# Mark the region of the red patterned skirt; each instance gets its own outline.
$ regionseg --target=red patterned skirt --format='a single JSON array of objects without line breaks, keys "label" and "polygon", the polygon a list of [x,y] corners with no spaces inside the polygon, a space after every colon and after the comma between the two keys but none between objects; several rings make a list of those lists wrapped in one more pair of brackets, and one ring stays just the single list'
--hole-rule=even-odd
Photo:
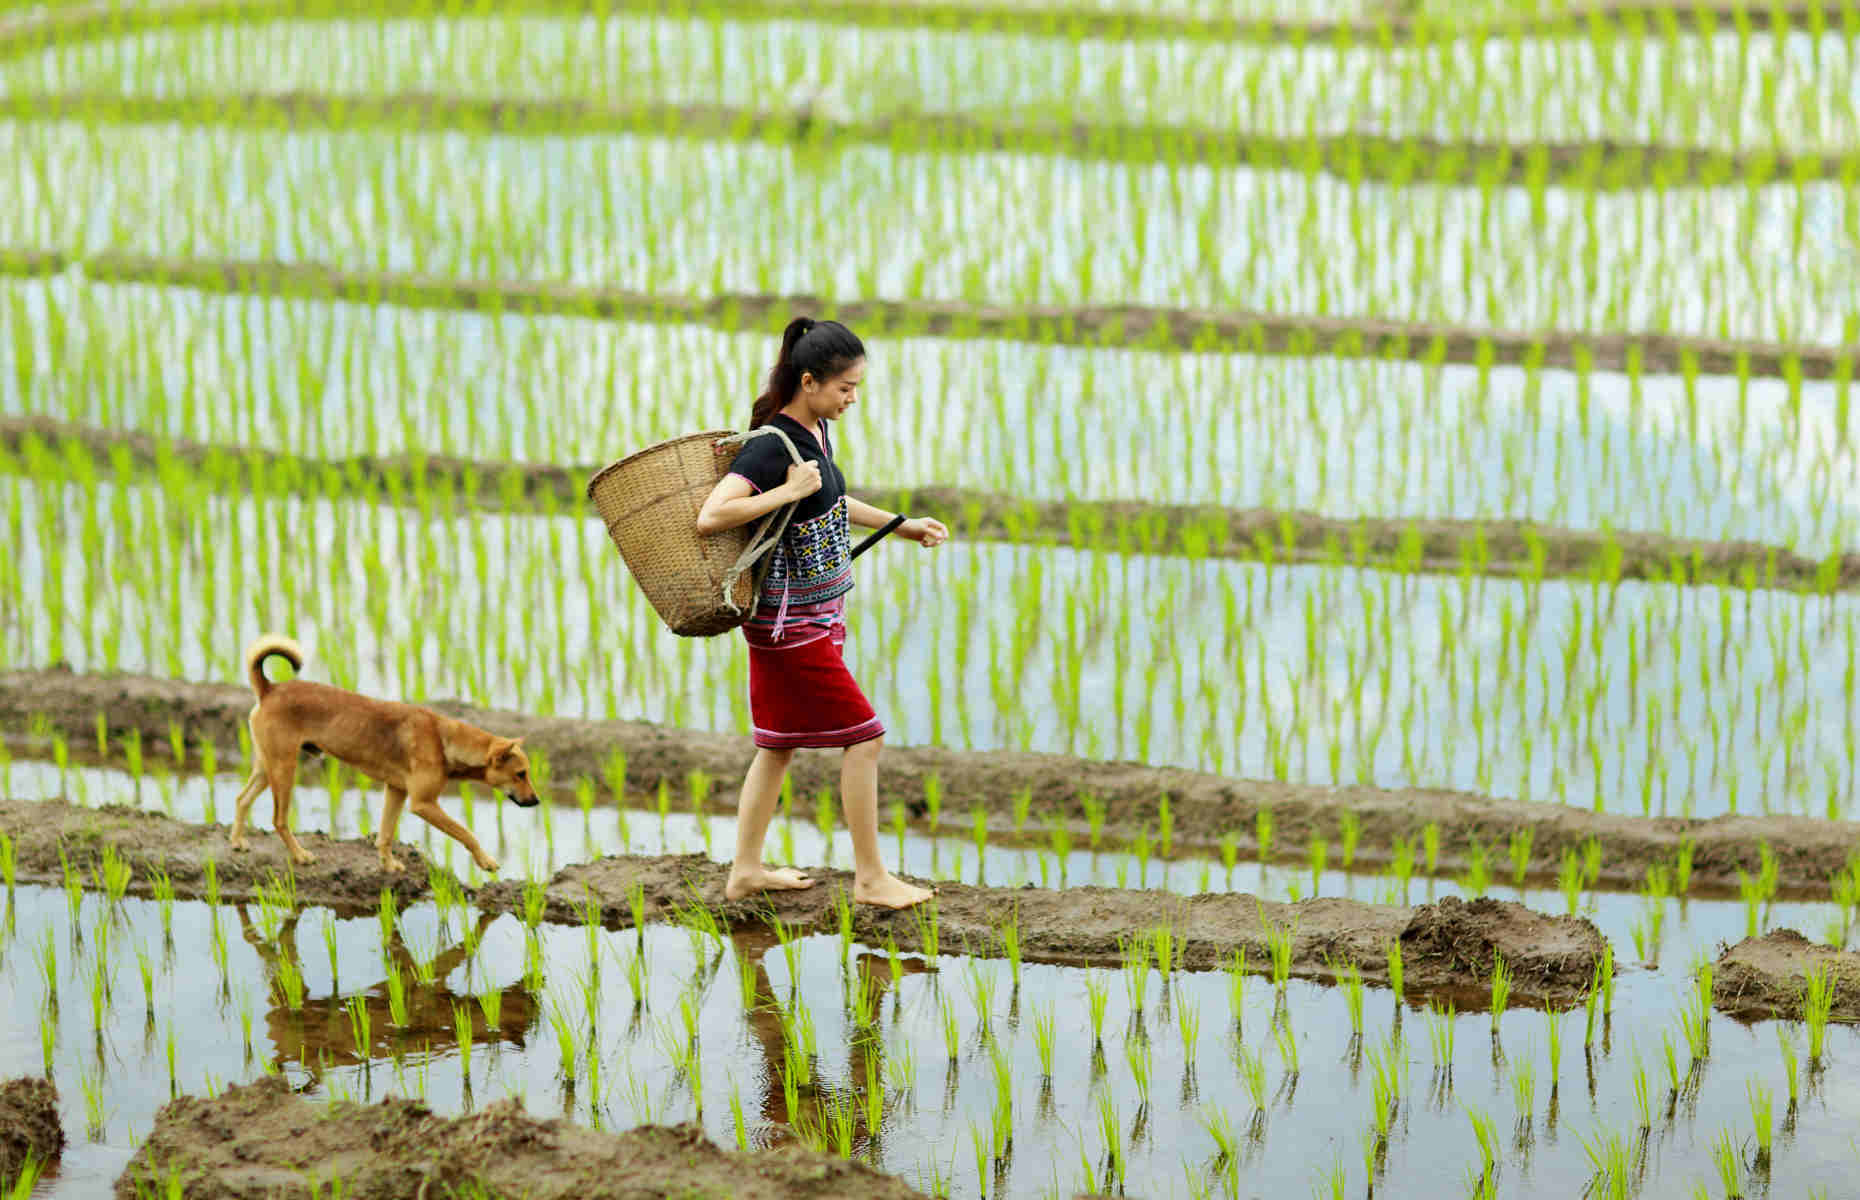
[{"label": "red patterned skirt", "polygon": [[844,662],[845,625],[842,620],[825,629],[789,627],[783,641],[773,644],[745,630],[749,646],[749,683],[754,745],[763,748],[784,749],[846,747],[880,737],[886,730]]}]

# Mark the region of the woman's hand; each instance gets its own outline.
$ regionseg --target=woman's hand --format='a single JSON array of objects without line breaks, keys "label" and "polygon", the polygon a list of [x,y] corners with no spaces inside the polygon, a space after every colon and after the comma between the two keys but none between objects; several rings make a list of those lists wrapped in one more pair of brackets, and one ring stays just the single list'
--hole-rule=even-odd
[{"label": "woman's hand", "polygon": [[948,539],[948,529],[940,522],[933,518],[913,518],[902,523],[896,531],[899,535],[918,542],[927,548],[933,547]]},{"label": "woman's hand", "polygon": [[812,461],[790,464],[784,485],[790,501],[798,501],[820,490],[823,485],[819,463]]}]

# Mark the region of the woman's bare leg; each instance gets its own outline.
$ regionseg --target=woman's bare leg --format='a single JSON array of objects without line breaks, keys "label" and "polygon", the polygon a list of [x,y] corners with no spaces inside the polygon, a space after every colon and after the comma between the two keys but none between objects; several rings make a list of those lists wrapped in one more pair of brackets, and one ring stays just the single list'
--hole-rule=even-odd
[{"label": "woman's bare leg", "polygon": [[761,890],[790,890],[813,887],[813,880],[790,868],[768,869],[762,863],[764,839],[780,797],[781,785],[794,751],[759,748],[747,772],[740,792],[736,850],[725,891],[726,899],[736,900]]},{"label": "woman's bare leg", "polygon": [[877,823],[877,765],[882,736],[846,748],[843,759],[841,789],[842,803],[853,842],[855,866],[854,898],[860,902],[888,908],[907,908],[930,898],[934,893],[896,878],[885,868],[879,851]]}]

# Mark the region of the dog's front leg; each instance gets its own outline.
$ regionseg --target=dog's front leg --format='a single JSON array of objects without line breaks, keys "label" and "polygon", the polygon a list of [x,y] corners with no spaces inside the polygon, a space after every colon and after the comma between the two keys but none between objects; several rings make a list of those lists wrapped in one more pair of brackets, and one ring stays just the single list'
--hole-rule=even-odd
[{"label": "dog's front leg", "polygon": [[234,802],[234,819],[229,834],[229,844],[234,851],[243,851],[248,848],[245,839],[245,830],[251,807],[268,784],[267,769],[260,759],[255,766],[252,774]]},{"label": "dog's front leg", "polygon": [[416,815],[463,845],[472,856],[479,869],[495,873],[499,865],[497,860],[485,852],[471,831],[446,813],[437,800],[439,787],[414,791],[408,807]]},{"label": "dog's front leg", "polygon": [[407,797],[407,791],[389,783],[386,787],[381,820],[377,836],[377,845],[382,869],[391,873],[399,873],[405,870],[405,864],[392,853],[399,819]]}]

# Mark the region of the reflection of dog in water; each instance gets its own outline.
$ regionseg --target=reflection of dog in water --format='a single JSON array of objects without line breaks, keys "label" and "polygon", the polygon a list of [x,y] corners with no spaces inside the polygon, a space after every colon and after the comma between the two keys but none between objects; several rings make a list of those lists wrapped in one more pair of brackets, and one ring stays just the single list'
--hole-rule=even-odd
[{"label": "reflection of dog in water", "polygon": [[467,828],[445,812],[436,799],[449,780],[473,780],[503,792],[519,806],[532,807],[540,801],[528,777],[528,761],[519,739],[504,738],[422,707],[370,698],[328,685],[296,679],[274,685],[263,675],[263,660],[276,655],[300,670],[305,656],[295,641],[268,634],[251,644],[245,654],[247,676],[259,700],[248,718],[253,737],[254,771],[237,799],[230,840],[234,850],[245,850],[244,831],[250,808],[268,785],[274,798],[274,827],[293,860],[302,865],[315,860],[291,832],[289,807],[299,755],[306,750],[330,755],[385,783],[385,798],[377,839],[381,867],[390,872],[404,871],[404,864],[390,852],[403,806],[464,846],[480,869],[494,872],[498,865]]},{"label": "reflection of dog in water", "polygon": [[[519,984],[502,989],[497,1025],[491,1025],[474,997],[449,990],[445,980],[471,956],[464,939],[436,953],[423,972],[396,929],[385,950],[405,986],[406,1028],[395,1028],[385,978],[359,993],[305,998],[296,1011],[281,1000],[280,960],[287,960],[300,979],[304,971],[294,935],[300,912],[286,913],[274,937],[267,939],[253,924],[243,903],[236,906],[244,941],[259,954],[272,1000],[264,1019],[277,1064],[296,1062],[318,1077],[325,1067],[351,1066],[393,1058],[397,1050],[416,1046],[429,1054],[458,1046],[455,1002],[467,1004],[476,1042],[507,1042],[521,1048],[539,1019],[537,997]],[[358,995],[369,1014],[369,1045],[357,1045],[347,1006]],[[478,942],[496,915],[483,912],[477,921]]]}]

